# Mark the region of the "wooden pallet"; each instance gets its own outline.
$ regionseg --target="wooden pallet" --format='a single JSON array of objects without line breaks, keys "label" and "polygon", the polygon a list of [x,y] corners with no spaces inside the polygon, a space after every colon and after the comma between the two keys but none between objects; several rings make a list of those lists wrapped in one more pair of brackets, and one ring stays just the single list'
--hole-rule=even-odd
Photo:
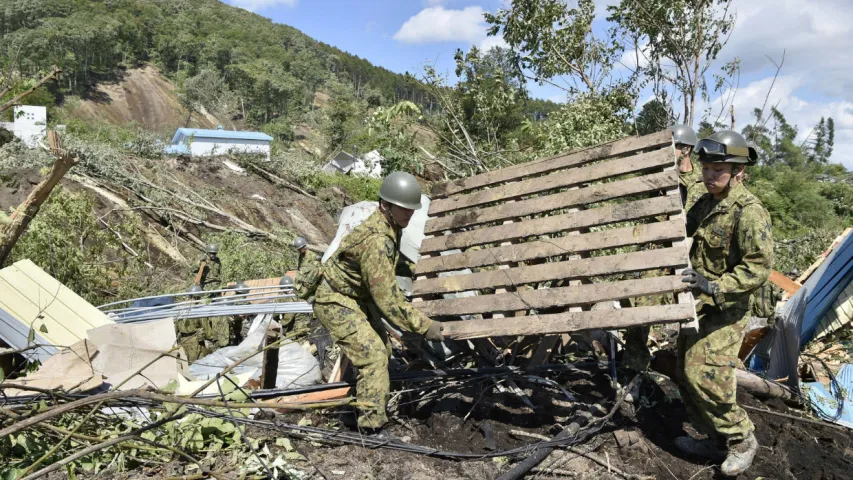
[{"label": "wooden pallet", "polygon": [[[446,337],[461,339],[511,335],[552,334],[595,328],[616,328],[670,322],[695,322],[694,300],[676,273],[689,265],[689,248],[685,236],[683,208],[680,201],[674,147],[669,130],[642,137],[634,137],[437,185],[434,190],[413,289],[414,305],[426,314],[443,321],[443,332]],[[674,305],[631,308],[626,299],[656,294],[677,295]],[[591,304],[618,300],[624,308],[607,311],[588,311]],[[660,276],[639,279],[638,271],[663,270]],[[462,292],[477,292],[474,296],[453,297]],[[463,315],[473,319],[461,321]]]}]

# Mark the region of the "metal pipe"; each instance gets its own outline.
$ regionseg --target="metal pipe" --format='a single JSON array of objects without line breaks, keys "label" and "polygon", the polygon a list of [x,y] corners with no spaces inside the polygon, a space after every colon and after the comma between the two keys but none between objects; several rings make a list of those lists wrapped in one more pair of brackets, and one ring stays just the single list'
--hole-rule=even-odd
[{"label": "metal pipe", "polygon": [[[139,300],[143,300],[181,296],[200,295],[198,294],[207,295],[215,293],[233,292],[236,288],[236,286],[225,289],[215,290],[211,290],[195,293],[186,292],[166,294],[123,300],[113,302],[101,305],[96,308],[101,309],[103,308],[124,303],[131,303]],[[249,287],[250,290],[259,290],[282,289],[284,286],[277,286]],[[293,289],[291,286],[289,290]]]}]

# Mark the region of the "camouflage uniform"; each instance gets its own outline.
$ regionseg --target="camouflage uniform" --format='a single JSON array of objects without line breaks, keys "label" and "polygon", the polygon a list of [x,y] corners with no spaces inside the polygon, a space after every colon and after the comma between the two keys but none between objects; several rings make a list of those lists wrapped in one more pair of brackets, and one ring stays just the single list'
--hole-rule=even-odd
[{"label": "camouflage uniform", "polygon": [[754,428],[746,413],[736,402],[736,374],[737,357],[748,318],[751,294],[768,279],[772,263],[773,253],[772,230],[770,216],[759,200],[739,183],[732,188],[726,198],[718,201],[707,193],[698,199],[687,214],[687,234],[693,238],[690,257],[693,268],[706,277],[715,287],[713,295],[698,294],[699,333],[695,335],[680,335],[679,341],[677,378],[683,399],[694,427],[716,439],[736,443],[745,440]]},{"label": "camouflage uniform", "polygon": [[212,287],[211,289],[216,290],[221,286],[221,261],[217,256],[212,260],[206,256],[202,258],[200,263],[203,263],[202,272],[200,279],[200,286],[205,289]]},{"label": "camouflage uniform", "polygon": [[406,302],[396,282],[395,269],[398,259],[401,230],[392,226],[383,214],[378,210],[344,237],[338,250],[322,267],[323,278],[316,292],[314,310],[317,318],[357,369],[357,397],[359,413],[358,424],[364,428],[379,428],[387,422],[385,409],[390,392],[388,365],[390,346],[387,335],[379,319],[373,318],[367,311],[368,304],[373,303],[388,321],[404,330],[424,335],[432,324],[431,320]]},{"label": "camouflage uniform", "polygon": [[176,320],[175,325],[178,343],[183,348],[187,355],[187,360],[191,363],[213,352],[218,349],[229,345],[230,338],[229,317],[215,317],[213,318],[201,318]]},{"label": "camouflage uniform", "polygon": [[294,281],[294,289],[297,296],[302,299],[312,304],[314,300],[314,294],[321,275],[321,268],[322,266],[320,256],[316,253],[309,250],[305,254],[300,256],[296,277]]}]

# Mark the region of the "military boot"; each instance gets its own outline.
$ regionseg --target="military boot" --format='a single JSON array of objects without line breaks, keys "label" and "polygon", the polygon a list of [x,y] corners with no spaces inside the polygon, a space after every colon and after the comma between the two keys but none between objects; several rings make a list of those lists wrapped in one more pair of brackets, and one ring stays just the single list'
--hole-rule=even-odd
[{"label": "military boot", "polygon": [[727,476],[736,476],[746,471],[751,465],[756,454],[759,445],[753,433],[749,433],[751,434],[743,441],[729,447],[728,454],[721,466],[721,472]]},{"label": "military boot", "polygon": [[690,455],[700,457],[709,458],[716,461],[723,461],[726,457],[727,453],[726,449],[719,447],[717,442],[713,439],[697,440],[689,436],[676,437],[675,443],[676,447],[683,452]]}]

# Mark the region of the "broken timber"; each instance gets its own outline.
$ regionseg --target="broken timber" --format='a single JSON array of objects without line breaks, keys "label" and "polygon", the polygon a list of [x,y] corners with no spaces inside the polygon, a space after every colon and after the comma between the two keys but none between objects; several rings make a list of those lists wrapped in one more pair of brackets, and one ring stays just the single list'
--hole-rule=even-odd
[{"label": "broken timber", "polygon": [[[622,328],[659,323],[696,321],[692,295],[676,273],[689,265],[689,247],[685,241],[684,212],[679,197],[675,150],[669,130],[642,137],[634,137],[530,162],[435,186],[421,250],[422,258],[415,268],[414,305],[428,315],[443,321],[442,333],[448,338],[469,339],[497,336],[556,334],[595,328]],[[631,307],[631,298],[660,294],[674,299],[671,305]],[[596,302],[617,301],[623,308],[609,311],[582,311]],[[646,271],[655,271],[656,275],[640,277]]]}]

